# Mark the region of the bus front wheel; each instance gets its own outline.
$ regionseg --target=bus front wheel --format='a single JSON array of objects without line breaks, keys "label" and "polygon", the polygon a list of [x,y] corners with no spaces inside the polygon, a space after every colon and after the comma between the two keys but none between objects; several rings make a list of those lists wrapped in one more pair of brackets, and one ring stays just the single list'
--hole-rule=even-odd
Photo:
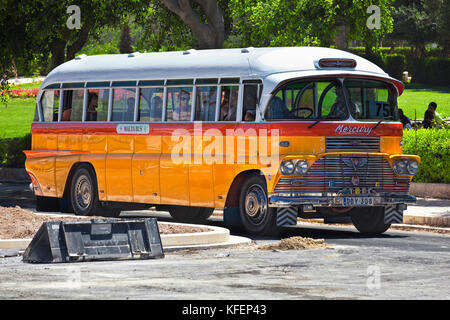
[{"label": "bus front wheel", "polygon": [[351,219],[353,224],[360,233],[370,235],[376,235],[381,234],[390,228],[390,224],[384,223],[384,207],[365,207],[363,208],[353,208],[350,213]]},{"label": "bus front wheel", "polygon": [[274,235],[278,233],[278,229],[276,226],[276,212],[274,208],[270,208],[268,205],[267,189],[265,179],[259,175],[250,175],[244,182],[241,188],[239,207],[242,224],[246,231],[252,234],[263,235]]}]

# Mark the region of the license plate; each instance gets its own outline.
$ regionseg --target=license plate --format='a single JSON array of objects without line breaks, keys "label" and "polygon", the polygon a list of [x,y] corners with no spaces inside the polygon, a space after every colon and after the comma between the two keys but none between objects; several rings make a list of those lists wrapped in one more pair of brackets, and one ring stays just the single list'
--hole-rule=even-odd
[{"label": "license plate", "polygon": [[372,197],[344,197],[343,200],[343,205],[346,206],[369,206],[374,204],[374,198]]}]

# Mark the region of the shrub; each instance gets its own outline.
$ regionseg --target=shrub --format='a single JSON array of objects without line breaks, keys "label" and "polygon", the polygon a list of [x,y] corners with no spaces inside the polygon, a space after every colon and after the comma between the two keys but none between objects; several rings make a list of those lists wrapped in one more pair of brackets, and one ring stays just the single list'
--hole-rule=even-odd
[{"label": "shrub", "polygon": [[26,157],[22,150],[31,150],[31,134],[28,134],[22,137],[16,138],[4,139],[0,140],[0,166],[14,168],[23,168],[25,163]]},{"label": "shrub", "polygon": [[385,61],[386,67],[385,71],[392,77],[401,80],[402,78],[402,73],[407,70],[406,69],[406,58],[404,55],[400,54],[389,54],[385,55]]},{"label": "shrub", "polygon": [[421,161],[418,174],[414,177],[414,181],[421,182],[450,183],[450,130],[446,129],[421,129],[417,130],[404,130],[403,140],[404,146],[402,151],[406,154],[413,154],[421,156]]}]

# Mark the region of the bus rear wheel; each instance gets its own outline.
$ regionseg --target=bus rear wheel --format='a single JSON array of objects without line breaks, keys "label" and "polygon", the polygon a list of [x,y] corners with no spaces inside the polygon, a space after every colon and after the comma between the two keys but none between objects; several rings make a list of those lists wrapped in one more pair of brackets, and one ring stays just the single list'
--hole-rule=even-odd
[{"label": "bus rear wheel", "polygon": [[364,208],[353,208],[350,213],[351,219],[353,224],[360,233],[368,235],[378,235],[383,233],[390,228],[390,224],[384,223],[384,207],[366,207]]},{"label": "bus rear wheel", "polygon": [[97,187],[96,181],[93,174],[92,169],[85,165],[81,165],[75,172],[71,182],[71,189],[70,196],[72,206],[75,214],[85,216],[91,216],[95,214],[99,206]]},{"label": "bus rear wheel", "polygon": [[265,180],[262,176],[256,175],[250,175],[244,182],[241,188],[239,207],[242,224],[246,231],[252,234],[261,235],[274,235],[278,233],[278,229],[276,225],[276,210],[268,206],[267,188]]}]

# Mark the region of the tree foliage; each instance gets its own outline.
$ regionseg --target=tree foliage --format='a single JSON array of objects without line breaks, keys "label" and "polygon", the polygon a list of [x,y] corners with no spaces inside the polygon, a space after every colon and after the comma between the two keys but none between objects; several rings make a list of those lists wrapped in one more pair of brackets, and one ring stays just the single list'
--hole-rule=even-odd
[{"label": "tree foliage", "polygon": [[[231,0],[230,4],[233,18],[237,21],[235,30],[240,37],[241,43],[245,46],[270,46],[311,45],[322,45],[327,46],[333,44],[337,32],[345,32],[342,40],[346,43],[351,40],[363,40],[371,46],[375,45],[381,36],[392,31],[391,4],[392,0],[302,0],[294,1],[272,0]],[[380,29],[369,29],[366,24],[369,15],[366,11],[369,6],[375,4],[380,8]]]},{"label": "tree foliage", "polygon": [[[142,15],[149,1],[129,0],[80,0],[76,1],[70,0],[35,0],[30,2],[11,0],[0,0],[0,24],[6,27],[1,30],[0,40],[5,48],[1,63],[4,65],[10,63],[12,58],[24,56],[30,58],[37,54],[51,54],[53,67],[67,60],[74,58],[76,53],[83,47],[89,37],[103,27],[120,24],[127,15]],[[71,5],[79,6],[81,13],[81,20],[80,29],[69,29],[66,22],[70,16],[67,12],[67,8]]]},{"label": "tree foliage", "polygon": [[393,32],[389,37],[395,40],[406,41],[415,48],[415,55],[420,57],[425,55],[425,45],[432,42],[440,43],[447,53],[450,48],[450,38],[449,34],[450,22],[450,9],[448,0],[396,0],[394,4],[393,17],[395,22]]}]

